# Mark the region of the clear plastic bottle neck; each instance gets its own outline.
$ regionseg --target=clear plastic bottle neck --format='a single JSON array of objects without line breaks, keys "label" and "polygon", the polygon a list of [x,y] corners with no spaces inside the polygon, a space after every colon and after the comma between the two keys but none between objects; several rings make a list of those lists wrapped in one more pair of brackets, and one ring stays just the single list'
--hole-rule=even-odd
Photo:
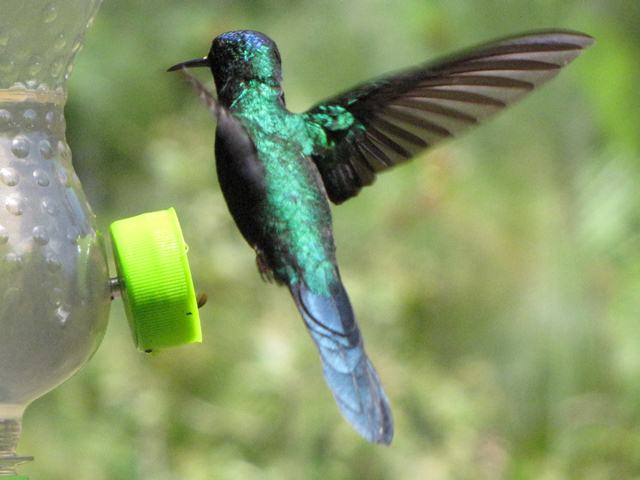
[{"label": "clear plastic bottle neck", "polygon": [[16,456],[17,445],[20,437],[21,429],[22,414],[24,410],[24,406],[10,405],[0,405],[0,478],[15,478],[16,474],[15,468],[21,464],[32,460],[32,457]]}]

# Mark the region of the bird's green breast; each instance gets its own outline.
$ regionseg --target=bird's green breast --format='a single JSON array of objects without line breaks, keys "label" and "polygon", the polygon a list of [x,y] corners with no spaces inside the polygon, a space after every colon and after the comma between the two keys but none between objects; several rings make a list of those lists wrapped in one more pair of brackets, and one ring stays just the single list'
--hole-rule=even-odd
[{"label": "bird's green breast", "polygon": [[265,172],[266,197],[258,220],[269,245],[260,247],[270,252],[269,261],[277,277],[288,283],[298,283],[301,275],[309,288],[319,294],[329,295],[329,287],[337,278],[336,273],[330,209],[316,168],[309,157],[313,153],[317,139],[317,132],[310,128],[303,116],[288,112],[278,100],[272,87],[258,83],[245,89],[233,102],[230,109],[241,122],[253,140]]}]

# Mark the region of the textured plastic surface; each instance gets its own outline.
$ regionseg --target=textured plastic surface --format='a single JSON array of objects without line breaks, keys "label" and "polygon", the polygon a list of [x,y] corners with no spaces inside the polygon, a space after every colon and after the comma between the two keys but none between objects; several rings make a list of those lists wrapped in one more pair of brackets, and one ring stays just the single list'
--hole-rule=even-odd
[{"label": "textured plastic surface", "polygon": [[46,93],[56,90],[62,91],[71,72],[74,58],[82,46],[86,29],[92,21],[102,0],[2,0],[2,14],[0,18],[0,88],[29,89]]},{"label": "textured plastic surface", "polygon": [[197,303],[187,257],[186,247],[175,211],[172,209],[145,214],[115,222],[110,226],[119,278],[123,282],[122,295],[136,346],[145,352],[188,343],[201,342],[202,338]]},{"label": "textured plastic surface", "polygon": [[[95,219],[71,163],[71,152],[65,140],[65,124],[62,104],[29,98],[15,102],[0,89],[0,332],[0,403],[26,404],[55,386],[75,372],[95,350],[105,331],[109,304],[107,265],[103,243],[95,228]],[[82,27],[87,23],[88,17],[82,20]]]},{"label": "textured plastic surface", "polygon": [[64,83],[70,72],[73,59],[80,48],[86,27],[96,12],[99,2],[94,0],[3,0],[0,18],[0,476],[15,474],[15,466],[29,458],[16,455],[22,412],[27,404],[56,386],[76,372],[95,351],[105,331],[109,307],[108,272],[103,243],[95,228],[95,220],[71,163],[71,153],[65,139],[64,102],[65,98]]}]

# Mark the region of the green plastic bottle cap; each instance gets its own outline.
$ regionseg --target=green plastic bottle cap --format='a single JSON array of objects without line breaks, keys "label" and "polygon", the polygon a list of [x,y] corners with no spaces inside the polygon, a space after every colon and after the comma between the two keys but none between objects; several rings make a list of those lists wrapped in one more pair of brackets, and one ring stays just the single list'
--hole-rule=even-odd
[{"label": "green plastic bottle cap", "polygon": [[187,249],[175,210],[171,209],[149,213],[113,222],[110,227],[115,259],[126,313],[137,348],[147,352],[163,348],[203,341],[196,297],[187,257]]}]

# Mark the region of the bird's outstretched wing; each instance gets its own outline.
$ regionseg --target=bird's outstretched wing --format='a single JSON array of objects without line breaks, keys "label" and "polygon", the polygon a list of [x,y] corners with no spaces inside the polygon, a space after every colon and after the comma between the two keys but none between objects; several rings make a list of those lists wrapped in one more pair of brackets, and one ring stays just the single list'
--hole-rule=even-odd
[{"label": "bird's outstretched wing", "polygon": [[313,159],[321,175],[329,197],[335,203],[340,203],[356,195],[362,187],[373,183],[376,174],[410,158],[441,140],[458,134],[475,125],[523,97],[535,88],[555,76],[561,68],[577,57],[581,51],[593,43],[592,37],[578,32],[562,31],[542,31],[508,38],[481,45],[437,62],[425,65],[369,82],[313,107],[304,114],[311,125],[320,128],[326,139],[326,147],[319,148]]}]

